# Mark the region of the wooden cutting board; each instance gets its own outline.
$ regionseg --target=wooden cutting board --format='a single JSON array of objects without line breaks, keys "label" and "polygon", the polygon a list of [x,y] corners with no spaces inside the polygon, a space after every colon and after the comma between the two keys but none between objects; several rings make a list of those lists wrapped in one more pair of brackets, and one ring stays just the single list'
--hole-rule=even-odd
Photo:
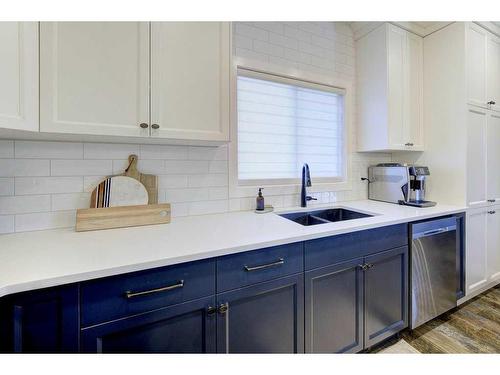
[{"label": "wooden cutting board", "polygon": [[130,155],[128,159],[129,161],[129,166],[122,175],[130,177],[135,179],[141,182],[145,187],[148,193],[149,197],[149,204],[158,204],[158,184],[156,175],[146,174],[140,173],[137,168],[138,155]]},{"label": "wooden cutting board", "polygon": [[128,227],[170,223],[170,204],[166,203],[164,204],[143,205],[129,206],[124,206],[101,208],[97,208],[81,209],[77,210],[76,227],[76,232]]}]

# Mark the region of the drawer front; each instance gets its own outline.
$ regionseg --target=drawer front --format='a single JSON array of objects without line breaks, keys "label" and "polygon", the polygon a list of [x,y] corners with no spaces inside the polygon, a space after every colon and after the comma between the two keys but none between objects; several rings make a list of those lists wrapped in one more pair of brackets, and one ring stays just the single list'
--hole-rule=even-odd
[{"label": "drawer front", "polygon": [[101,279],[86,282],[81,284],[81,325],[85,327],[148,311],[198,298],[215,294],[215,259],[201,261],[154,269]]},{"label": "drawer front", "polygon": [[303,242],[284,245],[222,257],[217,259],[217,288],[218,292],[229,290],[273,279],[303,271]]},{"label": "drawer front", "polygon": [[367,230],[307,241],[304,246],[305,269],[308,270],[333,264],[359,257],[366,256],[378,252],[402,246],[408,245],[408,226],[407,223]]}]

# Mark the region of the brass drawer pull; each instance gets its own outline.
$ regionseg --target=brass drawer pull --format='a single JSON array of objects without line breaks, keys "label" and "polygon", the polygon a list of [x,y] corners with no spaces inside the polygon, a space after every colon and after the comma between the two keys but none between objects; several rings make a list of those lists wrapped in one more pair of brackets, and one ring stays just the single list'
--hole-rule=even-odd
[{"label": "brass drawer pull", "polygon": [[180,280],[175,284],[167,286],[149,290],[137,292],[133,292],[129,291],[125,292],[125,295],[128,299],[139,296],[156,293],[168,291],[176,289],[181,288],[184,286],[184,280]]},{"label": "brass drawer pull", "polygon": [[284,258],[280,258],[275,262],[271,263],[257,266],[249,267],[251,266],[244,266],[244,270],[249,272],[251,271],[255,271],[272,267],[279,266],[284,264]]}]

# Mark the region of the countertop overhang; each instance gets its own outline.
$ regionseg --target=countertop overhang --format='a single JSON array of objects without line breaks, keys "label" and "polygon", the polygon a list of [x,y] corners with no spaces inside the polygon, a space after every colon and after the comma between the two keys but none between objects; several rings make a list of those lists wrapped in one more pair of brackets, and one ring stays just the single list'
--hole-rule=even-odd
[{"label": "countertop overhang", "polygon": [[[340,207],[375,215],[371,217],[306,227],[281,217],[275,213],[259,214],[252,212],[238,212],[175,218],[168,224],[87,232],[76,232],[72,229],[63,229],[0,235],[0,297],[15,293],[109,276],[225,255],[262,248],[374,228],[464,212],[467,208],[440,204],[429,208],[418,208],[368,200],[310,206],[307,211],[328,207]],[[279,212],[306,210],[299,208],[290,208]]]}]

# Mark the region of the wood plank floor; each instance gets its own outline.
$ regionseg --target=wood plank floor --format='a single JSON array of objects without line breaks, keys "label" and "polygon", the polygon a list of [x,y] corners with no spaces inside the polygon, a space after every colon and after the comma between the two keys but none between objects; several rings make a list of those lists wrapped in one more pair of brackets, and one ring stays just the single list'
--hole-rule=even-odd
[{"label": "wood plank floor", "polygon": [[500,353],[500,286],[496,286],[471,300],[427,323],[413,331],[407,330],[402,332],[399,338],[395,338],[370,351],[370,353],[406,353],[411,352],[406,344],[421,353]]}]

